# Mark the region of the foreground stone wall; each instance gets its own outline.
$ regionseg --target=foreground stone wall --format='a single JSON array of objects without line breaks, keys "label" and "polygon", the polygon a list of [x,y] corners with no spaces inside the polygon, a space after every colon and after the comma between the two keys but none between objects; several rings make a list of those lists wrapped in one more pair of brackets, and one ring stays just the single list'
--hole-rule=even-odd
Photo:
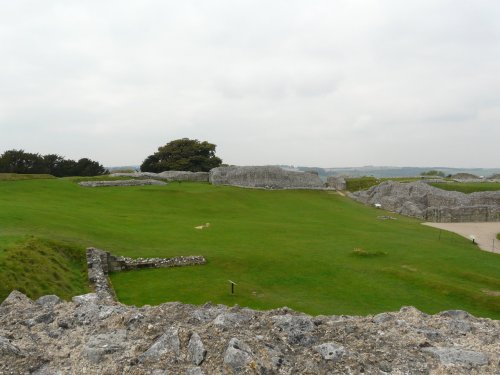
[{"label": "foreground stone wall", "polygon": [[349,194],[352,198],[365,204],[380,204],[383,209],[433,222],[477,222],[500,221],[500,191],[480,192],[468,194],[452,191],[447,191],[433,187],[421,182],[400,183],[389,180],[367,190]]},{"label": "foreground stone wall", "polygon": [[349,316],[311,316],[298,313],[286,308],[268,311],[255,311],[251,309],[208,304],[196,306],[172,302],[153,307],[147,306],[140,308],[102,301],[94,293],[75,297],[72,302],[65,302],[54,296],[44,296],[34,302],[15,290],[0,306],[0,374],[137,374],[159,375],[172,374],[190,375],[209,374],[494,374],[500,373],[500,321],[477,318],[463,311],[448,311],[433,315],[427,315],[412,307],[405,307],[398,311],[363,317]]},{"label": "foreground stone wall", "polygon": [[220,167],[212,169],[209,173],[209,182],[215,185],[230,185],[234,186],[258,188],[279,189],[323,189],[325,185],[318,175],[314,173],[284,170],[275,166],[230,166],[228,167]]}]

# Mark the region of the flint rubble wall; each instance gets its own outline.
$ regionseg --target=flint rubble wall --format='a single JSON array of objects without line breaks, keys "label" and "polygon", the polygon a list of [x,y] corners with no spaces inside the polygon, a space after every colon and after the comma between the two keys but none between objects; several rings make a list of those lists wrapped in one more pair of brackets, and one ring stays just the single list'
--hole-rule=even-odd
[{"label": "flint rubble wall", "polygon": [[209,182],[215,185],[229,185],[243,187],[273,189],[325,189],[325,183],[321,180],[317,174],[309,172],[302,172],[285,170],[279,167],[273,166],[230,166],[226,167],[220,167],[212,169],[209,173]]},{"label": "flint rubble wall", "polygon": [[184,256],[169,258],[137,258],[135,259],[127,257],[115,256],[105,251],[91,247],[86,250],[88,277],[90,283],[94,288],[96,293],[99,298],[106,301],[113,300],[116,298],[115,294],[110,284],[107,276],[109,272],[116,272],[149,268],[162,268],[177,267],[197,265],[201,265],[206,263],[206,259],[202,256]]},{"label": "flint rubble wall", "polygon": [[166,182],[160,181],[153,179],[144,179],[142,180],[122,180],[100,181],[87,181],[79,182],[78,185],[85,187],[103,187],[124,186],[135,186],[158,185],[166,185]]},{"label": "flint rubble wall", "polygon": [[485,222],[500,221],[500,191],[479,192],[468,194],[459,192],[442,190],[422,182],[402,183],[391,181],[386,181],[367,190],[356,192],[349,195],[354,199],[368,205],[380,204],[381,208],[404,215],[413,217],[432,222]]},{"label": "flint rubble wall", "polygon": [[34,301],[14,290],[0,306],[0,374],[32,374],[36,375],[61,374],[115,374],[154,375],[177,374],[185,375],[234,374],[432,374],[500,374],[500,321],[475,317],[464,311],[452,310],[433,315],[426,314],[412,307],[404,307],[399,311],[367,316],[311,316],[295,312],[285,307],[269,311],[257,311],[245,308],[208,304],[197,306],[174,302],[139,308],[101,299],[95,294],[74,297],[72,302],[64,302],[56,296],[45,296]]},{"label": "flint rubble wall", "polygon": [[343,191],[347,189],[347,185],[346,181],[344,177],[336,176],[331,176],[327,178],[327,186],[335,189],[339,191]]}]

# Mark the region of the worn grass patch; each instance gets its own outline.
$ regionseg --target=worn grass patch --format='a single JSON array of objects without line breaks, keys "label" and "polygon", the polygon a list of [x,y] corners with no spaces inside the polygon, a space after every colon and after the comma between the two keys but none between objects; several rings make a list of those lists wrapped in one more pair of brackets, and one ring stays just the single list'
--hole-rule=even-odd
[{"label": "worn grass patch", "polygon": [[[0,181],[0,239],[29,235],[75,245],[78,249],[93,246],[121,255],[136,257],[169,257],[183,255],[204,255],[209,262],[203,266],[118,273],[112,275],[111,279],[121,301],[134,305],[157,304],[168,301],[202,304],[208,301],[265,309],[286,306],[312,314],[366,314],[398,309],[405,305],[413,305],[428,313],[451,309],[464,309],[476,315],[500,318],[500,302],[498,297],[486,294],[481,290],[498,290],[500,270],[500,256],[480,250],[466,239],[448,232],[440,234],[438,229],[422,226],[418,220],[394,215],[399,220],[379,220],[380,210],[362,205],[342,196],[321,191],[272,191],[209,185],[205,183],[173,183],[163,186],[84,188],[67,179]],[[12,269],[26,267],[26,278],[49,284],[40,277],[51,274],[48,263],[37,269],[12,264]],[[387,255],[359,256],[351,254],[355,247],[369,251],[384,251]],[[231,295],[228,280],[237,282],[235,295]],[[198,231],[194,227],[208,222],[211,226]]]},{"label": "worn grass patch", "polygon": [[32,298],[37,298],[43,295],[55,294],[67,300],[74,295],[84,293],[88,291],[86,280],[86,264],[84,250],[80,247],[57,241],[52,241],[36,238],[3,237],[0,241],[0,300],[4,299],[12,290],[16,289]]},{"label": "worn grass patch", "polygon": [[387,253],[382,251],[368,251],[361,248],[356,248],[352,251],[352,255],[360,257],[376,257],[383,256],[387,255]]}]

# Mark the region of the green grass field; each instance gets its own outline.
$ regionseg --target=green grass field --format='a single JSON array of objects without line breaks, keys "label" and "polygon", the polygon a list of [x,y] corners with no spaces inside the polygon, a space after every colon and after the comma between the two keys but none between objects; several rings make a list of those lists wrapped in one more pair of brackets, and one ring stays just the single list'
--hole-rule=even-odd
[{"label": "green grass field", "polygon": [[452,191],[457,191],[469,194],[469,193],[487,191],[495,191],[500,190],[500,183],[492,182],[455,182],[451,183],[435,183],[430,185],[437,187],[441,189]]},{"label": "green grass field", "polygon": [[[380,210],[364,206],[332,192],[318,191],[274,191],[220,187],[199,183],[171,183],[166,186],[107,188],[81,188],[70,179],[0,181],[0,243],[4,249],[0,254],[2,274],[14,261],[8,254],[16,246],[26,247],[30,241],[61,244],[81,253],[86,246],[95,246],[119,255],[138,257],[193,255],[204,255],[208,261],[207,265],[182,268],[146,270],[112,274],[111,279],[121,302],[138,305],[177,301],[199,304],[207,302],[242,305],[262,309],[286,306],[312,314],[365,314],[398,309],[404,305],[412,305],[429,313],[450,309],[464,309],[476,315],[500,318],[500,298],[491,292],[500,291],[500,256],[482,251],[465,239],[450,233],[423,226],[416,220],[391,214],[398,220],[379,220]],[[236,281],[236,294],[231,296],[228,280]],[[210,228],[197,231],[194,226],[210,222]],[[45,273],[47,265],[42,264],[39,273]],[[79,272],[76,266],[73,275]]]}]

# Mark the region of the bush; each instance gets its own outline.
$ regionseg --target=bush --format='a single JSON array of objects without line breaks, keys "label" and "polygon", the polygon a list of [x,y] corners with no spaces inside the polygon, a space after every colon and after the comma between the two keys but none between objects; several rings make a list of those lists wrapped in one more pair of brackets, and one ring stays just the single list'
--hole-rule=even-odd
[{"label": "bush", "polygon": [[445,173],[441,171],[435,170],[428,170],[430,171],[423,172],[419,175],[424,176],[432,176],[441,177],[445,177]]}]

